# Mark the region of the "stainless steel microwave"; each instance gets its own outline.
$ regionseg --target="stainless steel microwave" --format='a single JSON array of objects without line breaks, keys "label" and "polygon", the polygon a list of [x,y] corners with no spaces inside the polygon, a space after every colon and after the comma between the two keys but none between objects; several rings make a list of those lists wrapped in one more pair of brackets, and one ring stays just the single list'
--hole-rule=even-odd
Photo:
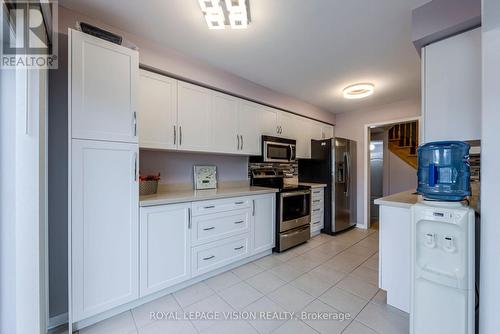
[{"label": "stainless steel microwave", "polygon": [[295,140],[276,137],[268,136],[262,136],[262,158],[263,162],[292,162],[296,160],[296,142]]}]

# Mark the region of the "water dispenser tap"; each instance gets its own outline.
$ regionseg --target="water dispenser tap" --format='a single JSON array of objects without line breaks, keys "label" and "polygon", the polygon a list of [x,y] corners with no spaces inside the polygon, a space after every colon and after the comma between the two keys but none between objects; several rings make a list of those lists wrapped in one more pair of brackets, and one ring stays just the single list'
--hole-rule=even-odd
[{"label": "water dispenser tap", "polygon": [[445,236],[444,239],[444,247],[443,245],[444,250],[451,253],[455,251],[456,249],[454,241],[454,238],[450,236]]},{"label": "water dispenser tap", "polygon": [[435,235],[431,233],[426,233],[425,238],[425,245],[430,248],[434,248],[436,245],[435,239]]}]

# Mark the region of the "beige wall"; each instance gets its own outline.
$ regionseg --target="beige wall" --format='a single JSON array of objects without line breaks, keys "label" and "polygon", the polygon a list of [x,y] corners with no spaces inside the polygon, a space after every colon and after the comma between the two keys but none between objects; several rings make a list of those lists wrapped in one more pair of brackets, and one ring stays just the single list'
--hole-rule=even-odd
[{"label": "beige wall", "polygon": [[172,75],[184,78],[247,98],[274,106],[306,116],[334,124],[335,118],[334,114],[308,103],[295,98],[272,90],[220,69],[201,62],[195,58],[172,49],[158,47],[155,43],[125,31],[115,28],[104,23],[63,7],[59,7],[59,31],[66,34],[68,28],[75,28],[76,21],[84,21],[123,36],[123,38],[139,47],[140,63]]},{"label": "beige wall", "polygon": [[336,115],[336,119],[335,136],[342,137],[357,141],[357,209],[358,225],[364,225],[365,220],[364,199],[364,189],[366,181],[364,175],[364,167],[367,162],[367,157],[365,157],[365,125],[370,124],[387,122],[412,117],[419,117],[421,113],[420,101],[412,100],[407,100],[381,106],[374,108],[362,110],[354,112],[349,112]]}]

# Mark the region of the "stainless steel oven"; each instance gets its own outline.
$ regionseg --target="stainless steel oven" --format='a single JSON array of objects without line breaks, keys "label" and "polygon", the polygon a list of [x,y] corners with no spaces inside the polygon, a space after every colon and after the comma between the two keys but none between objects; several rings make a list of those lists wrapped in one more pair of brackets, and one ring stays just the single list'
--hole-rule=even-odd
[{"label": "stainless steel oven", "polygon": [[307,241],[310,237],[311,199],[311,193],[310,189],[300,189],[286,190],[286,189],[279,193],[279,204],[277,250],[280,252],[294,246]]},{"label": "stainless steel oven", "polygon": [[263,162],[292,162],[296,160],[296,142],[295,140],[276,137],[266,136],[262,136],[262,158]]}]

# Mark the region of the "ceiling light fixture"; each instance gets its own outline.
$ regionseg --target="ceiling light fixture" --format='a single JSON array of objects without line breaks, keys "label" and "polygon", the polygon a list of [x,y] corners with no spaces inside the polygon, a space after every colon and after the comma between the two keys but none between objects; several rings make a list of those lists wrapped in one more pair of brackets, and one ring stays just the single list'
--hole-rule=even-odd
[{"label": "ceiling light fixture", "polygon": [[247,28],[250,21],[248,6],[248,0],[198,0],[201,9],[205,17],[209,29],[225,29],[226,26],[230,26],[233,29],[243,29]]},{"label": "ceiling light fixture", "polygon": [[357,83],[359,84],[354,84],[344,88],[343,93],[344,98],[349,99],[358,99],[367,97],[373,94],[374,92],[374,85],[370,83]]}]

